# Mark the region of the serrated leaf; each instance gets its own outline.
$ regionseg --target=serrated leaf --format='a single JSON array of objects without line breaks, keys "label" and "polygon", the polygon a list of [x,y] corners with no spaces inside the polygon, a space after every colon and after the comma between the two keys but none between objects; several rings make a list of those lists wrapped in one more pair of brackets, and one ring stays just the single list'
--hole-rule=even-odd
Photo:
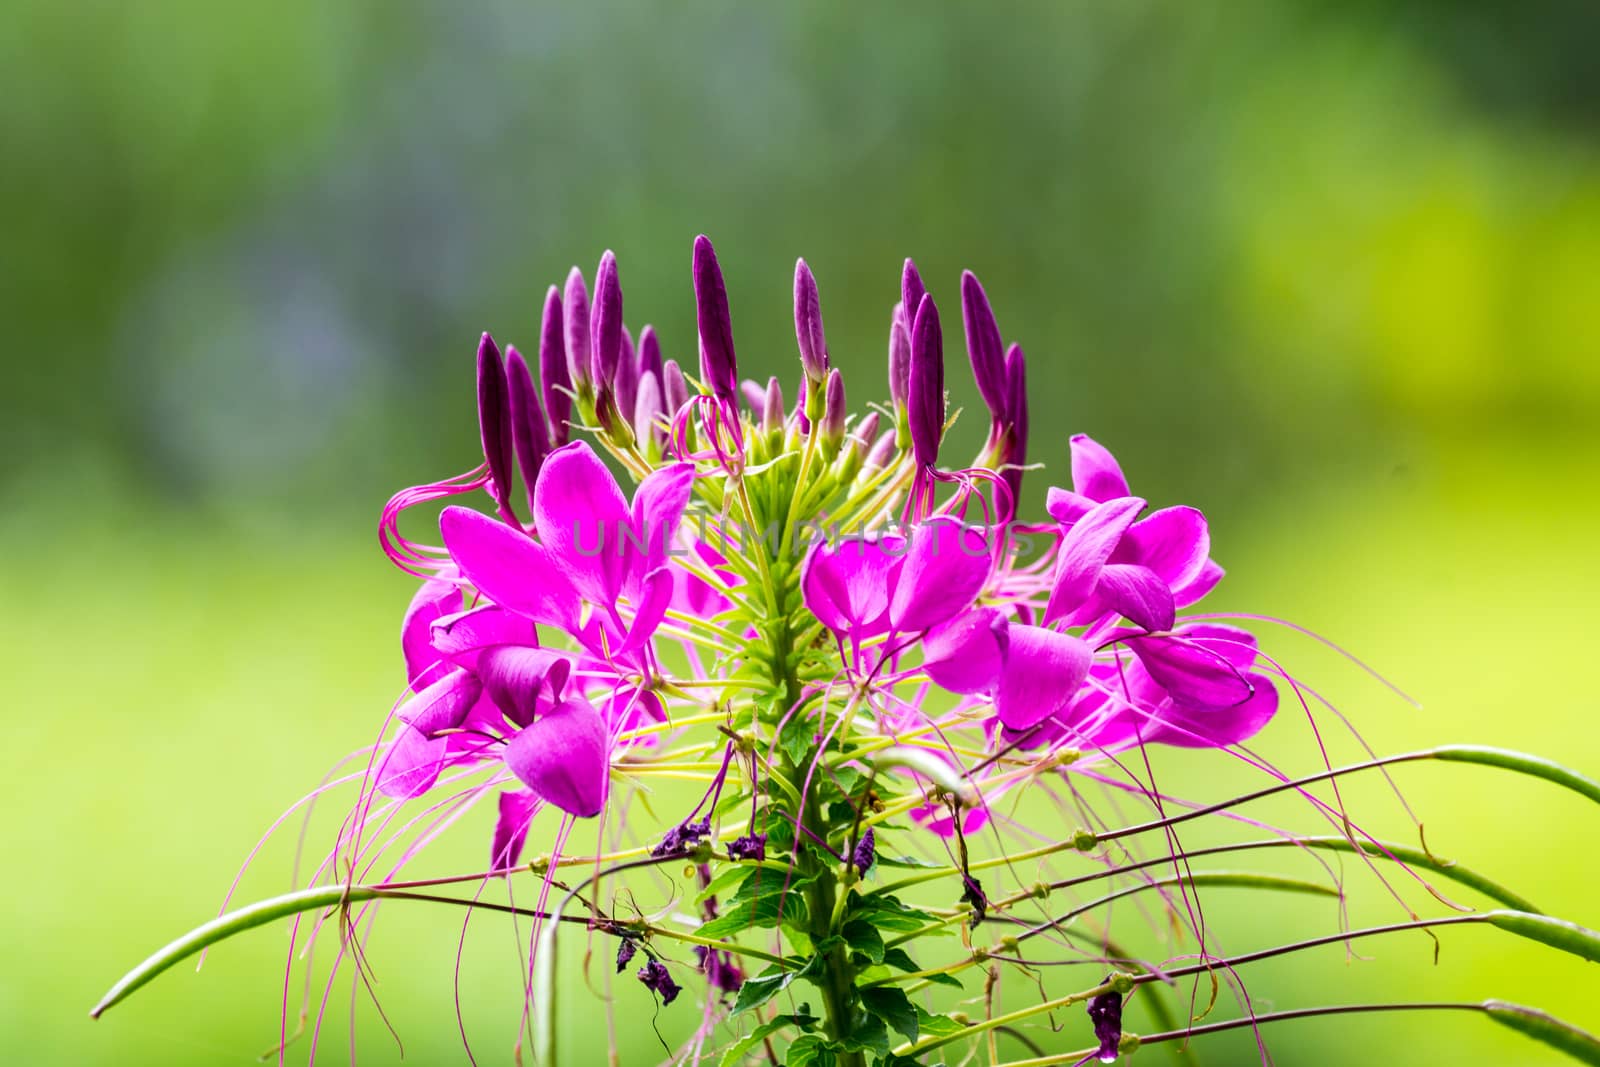
[{"label": "serrated leaf", "polygon": [[884,1020],[887,1025],[913,1043],[918,1040],[920,1028],[918,1007],[913,1004],[903,989],[893,986],[876,986],[861,989],[860,994],[864,1008],[871,1014]]},{"label": "serrated leaf", "polygon": [[722,895],[754,873],[750,867],[736,865],[727,866],[713,878],[710,883],[697,894],[694,902],[701,903],[713,896]]},{"label": "serrated leaf", "polygon": [[814,724],[806,716],[798,714],[789,718],[779,733],[779,744],[792,763],[801,764],[809,752],[814,742],[816,732]]},{"label": "serrated leaf", "polygon": [[866,920],[881,931],[907,932],[920,931],[924,927],[939,921],[937,917],[925,911],[910,907],[892,896],[873,894],[863,898],[850,909],[849,917]]},{"label": "serrated leaf", "polygon": [[789,986],[797,975],[797,972],[781,970],[772,966],[758,976],[747,978],[741,986],[730,1015],[736,1015],[763,1005]]},{"label": "serrated leaf", "polygon": [[804,924],[807,918],[804,895],[793,891],[811,880],[796,878],[779,871],[759,867],[747,871],[734,894],[722,906],[722,915],[701,925],[698,932],[701,937],[723,938],[752,927],[769,928],[784,924]]},{"label": "serrated leaf", "polygon": [[854,919],[845,923],[841,931],[844,941],[853,952],[860,953],[876,965],[885,962],[886,950],[882,936],[876,927],[866,920]]}]

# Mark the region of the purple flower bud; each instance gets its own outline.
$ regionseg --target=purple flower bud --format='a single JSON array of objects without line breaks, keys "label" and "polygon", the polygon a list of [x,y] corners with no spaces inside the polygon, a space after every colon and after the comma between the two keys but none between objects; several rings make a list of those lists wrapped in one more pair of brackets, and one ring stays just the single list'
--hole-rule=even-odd
[{"label": "purple flower bud", "polygon": [[1026,387],[1026,370],[1025,357],[1021,345],[1013,344],[1006,353],[1005,364],[1007,398],[1005,419],[1009,426],[1009,449],[1004,461],[1017,467],[1004,472],[1004,477],[1011,490],[1014,503],[1019,498],[1023,472],[1019,467],[1025,463],[1029,429],[1029,411]]},{"label": "purple flower bud", "polygon": [[568,439],[571,408],[571,398],[567,391],[571,386],[564,348],[563,306],[560,289],[552,285],[547,293],[541,325],[539,356],[541,386],[545,409],[550,423],[550,436],[552,447],[564,445]]},{"label": "purple flower bud", "polygon": [[753,416],[759,417],[764,410],[766,397],[766,391],[759,382],[752,379],[744,379],[739,385],[741,397]]},{"label": "purple flower bud", "polygon": [[588,294],[581,271],[575,265],[569,273],[565,286],[563,315],[565,348],[569,378],[574,387],[583,388],[589,384],[591,372],[590,335],[590,314]]},{"label": "purple flower bud", "polygon": [[793,422],[801,434],[809,434],[811,429],[811,423],[806,411],[809,398],[809,384],[806,378],[802,375],[797,387],[797,400],[792,416]]},{"label": "purple flower bud", "polygon": [[878,411],[870,411],[852,430],[851,437],[861,442],[863,448],[870,447],[876,440],[880,424],[880,417]]},{"label": "purple flower bud", "polygon": [[641,373],[637,388],[632,418],[636,437],[644,441],[653,437],[659,441],[664,438],[664,433],[656,424],[663,414],[661,387],[654,372],[646,371]]},{"label": "purple flower bud", "polygon": [[533,504],[534,491],[539,471],[550,450],[548,427],[534,386],[531,372],[522,354],[513,346],[507,346],[507,377],[512,439],[525,484],[530,510]]},{"label": "purple flower bud", "polygon": [[764,392],[762,411],[762,429],[768,432],[781,431],[785,422],[786,412],[781,384],[776,376],[771,376]]},{"label": "purple flower bud", "polygon": [[728,852],[731,858],[737,860],[746,860],[761,861],[766,858],[766,834],[755,833],[742,836],[729,843]]},{"label": "purple flower bud", "polygon": [[931,467],[936,461],[943,428],[945,405],[943,375],[942,335],[937,308],[931,295],[924,295],[915,317],[911,340],[911,356],[908,395],[909,424],[916,462],[922,467]]},{"label": "purple flower bud", "polygon": [[501,515],[509,521],[515,521],[510,504],[510,489],[512,478],[512,424],[505,370],[500,351],[489,334],[483,333],[477,353],[477,393],[481,440],[490,478],[489,489],[495,500]]},{"label": "purple flower bud", "polygon": [[820,384],[828,372],[829,360],[816,282],[804,258],[797,260],[794,279],[794,309],[796,334],[803,370],[808,380]]},{"label": "purple flower bud", "polygon": [[875,832],[870,826],[859,840],[851,856],[851,861],[858,874],[864,876],[875,863]]},{"label": "purple flower bud", "polygon": [[1094,996],[1086,1009],[1093,1026],[1095,1038],[1099,1043],[1097,1057],[1101,1063],[1114,1063],[1120,1054],[1123,994],[1114,990]]},{"label": "purple flower bud", "polygon": [[638,340],[637,360],[640,373],[653,372],[659,380],[662,375],[662,355],[659,340],[653,326],[647,325],[643,328]]},{"label": "purple flower bud", "polygon": [[621,341],[623,310],[623,300],[615,255],[608,249],[602,256],[597,269],[594,298],[590,320],[591,371],[597,389],[610,388],[621,358]]},{"label": "purple flower bud", "polygon": [[627,418],[631,418],[635,410],[640,368],[635,353],[633,340],[628,330],[624,326],[621,332],[621,352],[616,371],[611,380],[613,393],[618,410]]},{"label": "purple flower bud", "polygon": [[667,360],[663,367],[662,380],[662,389],[663,403],[668,417],[674,417],[688,403],[689,393],[686,380],[676,360]]},{"label": "purple flower bud", "polygon": [[988,298],[980,282],[972,272],[964,271],[961,279],[962,313],[967,348],[979,393],[997,422],[1006,412],[1008,394],[1001,335]]},{"label": "purple flower bud", "polygon": [[696,297],[702,378],[716,397],[728,404],[736,402],[738,376],[728,299],[722,274],[711,241],[703,235],[695,238],[692,264],[693,284]]},{"label": "purple flower bud", "polygon": [[632,939],[623,938],[619,945],[616,956],[616,973],[620,974],[634,957],[637,951],[637,945]]},{"label": "purple flower bud", "polygon": [[909,332],[926,290],[919,273],[912,259],[907,258],[904,263],[901,286],[902,290],[901,303],[908,320],[907,325]]},{"label": "purple flower bud", "polygon": [[897,410],[906,405],[909,389],[909,379],[911,346],[909,325],[905,322],[903,306],[897,305],[892,319],[888,353],[888,377],[891,402]]},{"label": "purple flower bud", "polygon": [[873,444],[867,455],[863,465],[864,469],[874,470],[886,467],[894,455],[897,447],[897,435],[895,430],[891,429],[885,431]]},{"label": "purple flower bud", "polygon": [[660,995],[663,1005],[669,1005],[680,992],[680,988],[672,978],[665,965],[659,960],[651,959],[643,968],[636,972],[639,979],[648,989]]},{"label": "purple flower bud", "polygon": [[847,413],[844,384],[840,372],[836,369],[832,369],[828,373],[824,398],[824,411],[818,427],[822,441],[831,445],[836,443],[843,437]]}]

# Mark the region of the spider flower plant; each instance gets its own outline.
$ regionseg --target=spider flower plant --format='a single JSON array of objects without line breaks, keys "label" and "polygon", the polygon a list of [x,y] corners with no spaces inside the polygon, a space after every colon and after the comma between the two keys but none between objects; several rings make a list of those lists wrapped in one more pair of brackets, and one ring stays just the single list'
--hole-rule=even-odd
[{"label": "spider flower plant", "polygon": [[[1265,1063],[1274,1020],[1374,1011],[1474,1012],[1596,1064],[1600,1043],[1572,1025],[1511,1003],[1347,1003],[1257,1012],[1249,962],[1397,932],[1479,923],[1596,961],[1600,937],[1421,847],[1375,838],[1337,791],[1342,778],[1427,759],[1528,773],[1600,800],[1595,782],[1534,756],[1456,745],[1330,766],[1315,727],[1332,709],[1259,644],[1260,616],[1229,617],[1200,607],[1223,577],[1202,511],[1139,497],[1108,447],[1085,436],[1031,435],[1025,354],[1004,338],[984,288],[970,272],[959,279],[961,333],[989,429],[976,458],[947,454],[946,320],[910,259],[890,321],[886,382],[864,361],[834,361],[816,282],[803,260],[794,273],[795,382],[741,380],[727,288],[710,240],[697,238],[691,257],[698,358],[670,360],[652,327],[629,333],[615,256],[549,290],[533,356],[483,335],[475,356],[483,463],[461,475],[397,493],[380,517],[382,549],[419,584],[401,625],[405,691],[343,781],[358,794],[307,888],[226,913],[163,949],[115,986],[95,1016],[178,960],[248,927],[290,918],[296,955],[335,930],[337,961],[364,976],[361,947],[381,902],[414,901],[516,915],[528,962],[516,1051],[546,1065],[565,1063],[553,1023],[556,997],[603,995],[561,985],[557,952],[582,941],[586,968],[606,971],[609,1006],[679,1016],[670,1063],[837,1065],[1109,1063],[1153,1043],[1203,1053],[1205,1034],[1251,1026]],[[1201,894],[1224,887],[1337,896],[1341,921],[1293,942],[1224,953],[1202,918]],[[1399,904],[1395,922],[1360,929],[1343,920],[1344,884],[1327,858],[1341,854],[1369,869]],[[1282,712],[1311,724],[1313,773],[1291,776],[1246,744]],[[484,870],[427,879],[401,876],[442,835],[481,834]],[[1164,745],[1202,751],[1214,795],[1190,798],[1166,793],[1150,755]],[[1271,825],[1240,810],[1275,793],[1300,798],[1303,824]],[[1251,868],[1252,860],[1293,849],[1323,872],[1310,882]],[[439,503],[437,545],[401,533],[404,512]],[[1128,926],[1169,927],[1158,959],[1132,952]],[[1051,478],[1043,516],[1020,514],[1024,478]],[[1191,847],[1184,836],[1201,819],[1243,838]],[[1123,1006],[1138,999],[1160,1029],[1136,1035],[1123,1025]],[[1459,905],[1439,887],[1448,880],[1490,907]],[[1404,902],[1421,893],[1445,912],[1429,919]],[[1221,998],[1239,1005],[1233,1017],[1208,1017]],[[852,413],[848,392],[884,398]],[[528,855],[533,826],[548,849]]]}]

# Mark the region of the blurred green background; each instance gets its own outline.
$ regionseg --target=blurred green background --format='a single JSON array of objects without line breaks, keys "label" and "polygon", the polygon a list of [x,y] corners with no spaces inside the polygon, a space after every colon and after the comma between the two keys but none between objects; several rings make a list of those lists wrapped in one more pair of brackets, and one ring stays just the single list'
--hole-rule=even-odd
[{"label": "blurred green background", "polygon": [[[1518,746],[1600,773],[1592,664],[1600,491],[1600,9],[1591,4],[1185,3],[771,6],[372,2],[239,5],[21,2],[0,31],[0,317],[6,337],[0,407],[0,637],[7,683],[0,1061],[32,1064],[247,1063],[276,1040],[284,931],[263,929],[217,950],[199,977],[183,967],[95,1024],[85,1011],[123,968],[212,912],[256,836],[340,756],[370,740],[400,683],[397,626],[412,583],[388,567],[372,536],[378,507],[394,488],[458,472],[475,462],[471,364],[478,330],[533,349],[543,288],[611,246],[619,254],[631,323],[656,322],[669,355],[693,358],[690,238],[708,231],[723,256],[745,368],[795,376],[789,271],[802,253],[819,276],[831,347],[857,405],[877,396],[900,257],[914,255],[946,311],[955,401],[976,405],[954,324],[959,269],[976,269],[1032,366],[1034,456],[1063,478],[1067,433],[1085,429],[1118,452],[1142,496],[1202,505],[1212,517],[1226,606],[1287,616],[1344,642],[1424,702],[1418,712],[1309,640],[1273,631],[1267,647],[1346,711],[1380,752],[1455,740]],[[1550,910],[1600,926],[1600,812],[1550,787],[1459,766],[1399,773],[1434,848],[1505,880]],[[1451,931],[1437,967],[1425,938],[1382,940],[1247,972],[1258,1005],[1506,996],[1600,1030],[1595,969],[1478,931]],[[1278,1064],[1560,1063],[1554,1053],[1472,1018],[1396,1017],[1289,1024],[1268,1033]],[[371,944],[382,993],[412,1062],[461,1062],[451,990],[459,916],[392,907]],[[467,937],[462,1011],[481,1062],[506,1062],[517,1021],[516,953],[505,925],[479,918]],[[1327,904],[1217,892],[1207,907],[1224,946],[1237,951],[1333,926]],[[603,1062],[602,1011],[579,987],[563,1007],[573,1063]],[[1315,766],[1303,715],[1288,706],[1262,742],[1292,770]],[[1170,760],[1174,783],[1211,798],[1237,787],[1235,764]],[[478,811],[426,869],[478,869],[490,824]],[[636,996],[622,1001],[622,1064],[652,1063],[659,1051]],[[1371,827],[1409,840],[1403,813],[1373,782],[1351,787]],[[247,897],[287,887],[292,831],[251,870]],[[349,987],[331,998],[322,1058],[346,1058]],[[398,1057],[366,1002],[357,1009],[363,1063]],[[1203,1063],[1253,1063],[1245,1038],[1202,1045]],[[1401,918],[1368,878],[1358,916]],[[1051,1048],[1085,1044],[1087,1022],[1075,1015]],[[671,1037],[694,1012],[683,1002],[658,1020]],[[966,419],[951,453],[977,446],[980,419]]]}]

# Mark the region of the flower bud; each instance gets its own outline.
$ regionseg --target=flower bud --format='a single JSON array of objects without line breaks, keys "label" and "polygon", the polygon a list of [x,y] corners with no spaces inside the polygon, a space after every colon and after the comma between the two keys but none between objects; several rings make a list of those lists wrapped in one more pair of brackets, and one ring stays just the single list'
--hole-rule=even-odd
[{"label": "flower bud", "polygon": [[945,411],[943,372],[942,334],[937,309],[932,296],[925,294],[917,311],[912,332],[908,400],[909,425],[914,453],[919,467],[930,467],[936,462],[943,426]]},{"label": "flower bud", "polygon": [[524,481],[530,509],[533,505],[534,490],[540,469],[550,450],[549,434],[544,413],[540,406],[530,370],[522,354],[513,346],[507,346],[507,378],[512,440]]},{"label": "flower bud", "polygon": [[845,392],[842,376],[836,368],[829,371],[826,382],[823,414],[818,426],[824,448],[835,449],[843,436],[847,414]]},{"label": "flower bud", "polygon": [[1020,345],[1012,344],[1006,354],[1005,365],[1007,397],[1004,416],[1008,427],[1008,445],[1004,462],[1013,466],[1002,474],[1012,492],[1014,506],[1019,496],[1023,473],[1021,466],[1025,463],[1029,429],[1029,411],[1026,387],[1026,371],[1025,356]]},{"label": "flower bud", "polygon": [[662,377],[662,355],[659,340],[653,326],[645,325],[638,339],[637,360],[640,375],[646,372],[653,372],[660,381]]},{"label": "flower bud", "polygon": [[623,307],[623,300],[615,257],[612,251],[608,250],[602,255],[597,269],[594,298],[590,321],[591,369],[596,389],[603,390],[610,387],[620,362]]},{"label": "flower bud", "polygon": [[897,435],[895,430],[891,429],[885,431],[873,444],[868,452],[863,466],[865,470],[874,470],[886,467],[897,451]]},{"label": "flower bud", "polygon": [[981,284],[972,272],[964,271],[961,279],[962,313],[967,349],[978,389],[995,422],[999,422],[1006,412],[1008,397],[1002,339],[991,305]]},{"label": "flower bud", "polygon": [[662,381],[662,397],[666,415],[673,419],[689,400],[689,393],[686,380],[676,360],[667,360],[663,366]]},{"label": "flower bud", "polygon": [[752,379],[746,379],[740,382],[740,395],[753,418],[759,419],[764,409],[766,401],[766,389],[759,383]]},{"label": "flower bud", "polygon": [[794,308],[796,335],[803,370],[807,380],[818,384],[822,383],[829,369],[829,360],[816,282],[804,258],[797,260],[794,279]]},{"label": "flower bud", "polygon": [[904,408],[908,398],[911,344],[909,324],[905,321],[904,306],[897,304],[892,318],[888,354],[888,375],[890,399],[897,412]]},{"label": "flower bud", "polygon": [[575,389],[581,393],[589,388],[591,379],[590,313],[588,294],[581,271],[575,265],[569,273],[565,287],[563,315],[565,348],[569,378]]},{"label": "flower bud", "polygon": [[505,370],[500,351],[490,335],[483,333],[477,353],[477,394],[481,441],[490,479],[489,489],[502,516],[508,521],[515,521],[510,504],[510,486],[512,479],[512,426]]},{"label": "flower bud", "polygon": [[620,356],[615,373],[611,379],[611,386],[618,410],[631,419],[636,404],[636,394],[640,373],[640,367],[635,352],[633,340],[625,325],[621,331],[621,345]]},{"label": "flower bud", "polygon": [[876,411],[870,411],[852,430],[851,437],[861,442],[863,448],[870,447],[876,440],[880,424],[880,414]]},{"label": "flower bud", "polygon": [[902,277],[902,298],[901,302],[907,321],[908,333],[914,323],[916,314],[920,308],[922,299],[927,291],[912,259],[907,258],[904,263]]},{"label": "flower bud", "polygon": [[547,293],[542,316],[539,355],[540,376],[544,407],[550,421],[550,436],[552,447],[559,447],[567,442],[571,410],[570,381],[564,348],[563,306],[561,291],[552,285]]},{"label": "flower bud", "polygon": [[762,410],[762,429],[767,432],[780,432],[783,428],[786,413],[781,385],[777,376],[770,377],[764,393]]},{"label": "flower bud", "polygon": [[702,378],[715,396],[726,404],[736,403],[738,375],[728,300],[722,273],[710,240],[702,234],[695,239],[692,264],[693,282],[696,299]]},{"label": "flower bud", "polygon": [[642,441],[654,440],[658,443],[664,439],[664,433],[657,424],[664,413],[661,387],[655,372],[643,371],[638,381],[633,411],[633,421],[636,437]]}]

